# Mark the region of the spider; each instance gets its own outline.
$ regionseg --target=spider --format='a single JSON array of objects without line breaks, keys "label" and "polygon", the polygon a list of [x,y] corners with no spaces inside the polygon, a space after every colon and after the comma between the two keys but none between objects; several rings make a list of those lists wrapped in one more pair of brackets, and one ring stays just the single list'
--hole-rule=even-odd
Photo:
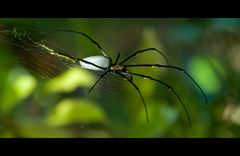
[{"label": "spider", "polygon": [[[147,75],[136,73],[130,71],[129,68],[136,67],[146,67],[153,68],[151,67],[164,68],[170,68],[174,70],[177,70],[187,75],[199,89],[203,95],[206,102],[207,104],[208,102],[207,97],[201,88],[193,78],[183,69],[179,67],[170,65],[169,64],[168,60],[164,53],[155,48],[150,48],[139,50],[131,54],[131,55],[119,62],[120,54],[118,52],[117,57],[113,63],[113,60],[109,57],[108,57],[100,45],[90,37],[86,34],[82,32],[70,30],[55,30],[55,32],[64,32],[80,34],[92,42],[100,51],[102,55],[94,56],[87,57],[82,59],[78,58],[74,58],[74,57],[59,53],[51,53],[52,55],[56,55],[63,58],[67,58],[72,60],[72,62],[78,63],[81,67],[87,69],[92,70],[99,71],[103,72],[97,80],[89,90],[90,93],[93,89],[104,76],[109,73],[112,73],[121,77],[132,85],[138,93],[140,97],[143,104],[145,111],[147,124],[149,121],[148,112],[147,108],[146,103],[140,90],[137,85],[133,82],[133,77],[139,77],[153,81],[154,81],[163,85],[170,91],[173,92],[183,107],[187,116],[190,128],[192,124],[191,121],[189,113],[184,103],[173,87],[172,87],[168,84],[162,81]],[[124,64],[132,58],[139,54],[146,52],[155,52],[153,51],[160,53],[158,54],[162,55],[165,60],[167,64],[166,65],[160,64],[130,64],[132,65]]]}]

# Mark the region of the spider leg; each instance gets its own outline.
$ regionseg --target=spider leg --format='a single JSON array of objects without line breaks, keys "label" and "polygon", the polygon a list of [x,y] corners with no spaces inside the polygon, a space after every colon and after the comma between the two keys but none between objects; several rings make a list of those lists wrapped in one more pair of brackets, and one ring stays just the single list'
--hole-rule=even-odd
[{"label": "spider leg", "polygon": [[94,44],[95,44],[98,49],[100,49],[101,53],[105,56],[107,56],[104,51],[99,44],[95,41],[89,36],[86,34],[82,32],[75,31],[71,30],[66,30],[62,29],[64,30],[56,30],[53,32],[65,32],[76,33],[82,35],[88,39]]},{"label": "spider leg", "polygon": [[130,75],[130,79],[132,82],[133,78],[132,75]]},{"label": "spider leg", "polygon": [[94,84],[89,90],[88,92],[90,93],[92,90],[97,84],[109,71],[108,70],[104,72],[98,79]]},{"label": "spider leg", "polygon": [[156,82],[160,83],[166,86],[167,88],[168,86],[169,91],[172,91],[178,99],[182,105],[188,118],[189,125],[191,128],[192,123],[191,125],[191,121],[189,113],[185,105],[180,97],[172,87],[166,83],[160,80],[158,80],[149,76],[148,76],[141,74],[134,73],[130,72],[122,72],[121,74],[127,75],[131,75],[144,78],[147,79],[152,80]]},{"label": "spider leg", "polygon": [[127,77],[126,76],[121,74],[122,73],[117,73],[115,74],[119,75],[125,79],[123,80],[126,80],[132,84],[139,94],[143,103],[145,109],[147,124],[149,121],[148,112],[146,104],[140,90],[139,89],[136,85],[136,84],[132,82],[132,80]]},{"label": "spider leg", "polygon": [[127,61],[131,58],[139,54],[140,53],[146,52],[149,51],[155,51],[162,55],[164,58],[168,66],[169,63],[167,58],[165,54],[159,50],[155,48],[149,48],[147,49],[139,50],[134,53],[118,64],[120,64],[120,65]]},{"label": "spider leg", "polygon": [[190,75],[190,74],[183,69],[175,66],[166,65],[154,64],[140,64],[136,65],[125,65],[125,67],[157,67],[162,68],[160,67],[165,68],[171,68],[182,72],[186,74],[194,83],[199,89],[203,95],[205,99],[206,103],[208,103],[207,97],[203,90],[202,89],[197,83]]},{"label": "spider leg", "polygon": [[118,53],[116,60],[114,64],[118,64],[117,63],[120,57],[120,53]]}]

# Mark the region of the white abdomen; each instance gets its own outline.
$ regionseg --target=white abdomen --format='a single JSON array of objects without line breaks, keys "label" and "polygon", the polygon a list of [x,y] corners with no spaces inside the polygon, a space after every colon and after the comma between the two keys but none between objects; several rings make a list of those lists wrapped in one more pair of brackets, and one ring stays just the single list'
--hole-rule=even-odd
[{"label": "white abdomen", "polygon": [[[111,62],[110,58],[103,56],[92,56],[82,59],[86,61],[94,64],[101,67],[106,68],[110,67],[111,63]],[[80,61],[79,62],[81,67],[86,69],[93,70],[102,71],[104,70],[93,65]]]}]

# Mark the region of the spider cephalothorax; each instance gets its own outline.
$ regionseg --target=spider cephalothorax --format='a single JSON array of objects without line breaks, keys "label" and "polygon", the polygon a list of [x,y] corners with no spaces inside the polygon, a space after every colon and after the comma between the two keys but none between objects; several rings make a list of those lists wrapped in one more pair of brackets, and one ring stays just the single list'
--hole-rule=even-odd
[{"label": "spider cephalothorax", "polygon": [[122,72],[126,72],[126,67],[123,65],[115,64],[117,65],[112,65],[110,68],[111,71],[114,72],[119,72],[117,73]]}]

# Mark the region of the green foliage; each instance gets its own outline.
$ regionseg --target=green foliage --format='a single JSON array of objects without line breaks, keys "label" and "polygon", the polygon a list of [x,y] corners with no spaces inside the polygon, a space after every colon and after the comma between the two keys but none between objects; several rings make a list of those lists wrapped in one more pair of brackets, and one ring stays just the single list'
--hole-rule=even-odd
[{"label": "green foliage", "polygon": [[216,94],[220,89],[221,88],[221,84],[219,79],[214,70],[214,69],[210,63],[211,62],[207,60],[203,57],[194,57],[191,61],[190,68],[190,72],[191,74],[199,84],[201,87],[202,85],[203,90],[209,93],[210,94]]},{"label": "green foliage", "polygon": [[51,125],[61,126],[69,124],[78,123],[78,122],[85,123],[97,122],[100,123],[104,122],[106,119],[106,117],[102,108],[90,101],[82,99],[65,99],[57,104],[57,105],[51,113],[50,111],[50,114],[48,118],[48,123]]}]

